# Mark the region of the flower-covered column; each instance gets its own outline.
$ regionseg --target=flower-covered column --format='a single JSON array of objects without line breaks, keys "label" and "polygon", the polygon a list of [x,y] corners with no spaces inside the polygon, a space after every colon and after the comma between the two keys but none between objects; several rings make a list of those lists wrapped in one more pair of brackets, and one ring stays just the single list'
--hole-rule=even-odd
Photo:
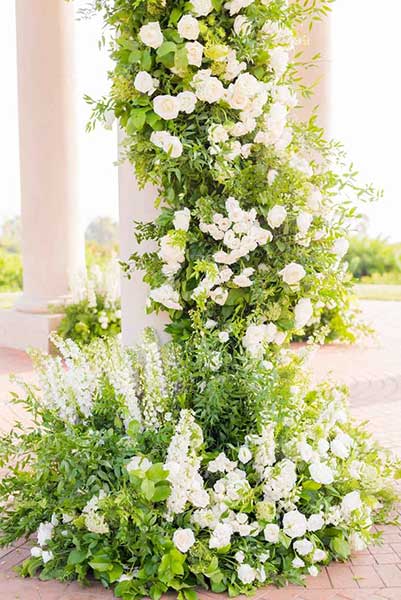
[{"label": "flower-covered column", "polygon": [[[61,303],[68,298],[71,283],[84,266],[84,247],[83,232],[79,229],[78,200],[76,185],[76,162],[77,146],[75,136],[73,47],[74,7],[63,0],[16,0],[18,72],[21,188],[21,204],[23,239],[23,268],[24,290],[13,318],[13,331],[20,330],[21,335],[15,341],[4,333],[10,345],[32,344],[43,347],[47,345],[47,338],[52,317],[37,317],[49,313],[49,305]],[[32,323],[28,324],[28,316],[34,316]]]}]

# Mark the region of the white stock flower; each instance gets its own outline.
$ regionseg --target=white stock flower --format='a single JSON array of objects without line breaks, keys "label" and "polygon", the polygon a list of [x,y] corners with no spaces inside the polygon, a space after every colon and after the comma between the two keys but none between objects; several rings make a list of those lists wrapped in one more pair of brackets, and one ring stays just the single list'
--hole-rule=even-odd
[{"label": "white stock flower", "polygon": [[285,220],[287,216],[287,211],[285,207],[281,205],[276,205],[270,209],[267,216],[267,220],[270,227],[277,228],[281,226]]},{"label": "white stock flower", "polygon": [[233,25],[233,29],[236,34],[240,36],[245,35],[249,33],[251,27],[251,23],[248,18],[243,15],[238,15],[235,19]]},{"label": "white stock flower", "polygon": [[264,537],[267,542],[275,544],[279,542],[279,537],[280,529],[278,525],[274,524],[268,524],[264,529]]},{"label": "white stock flower", "polygon": [[185,45],[188,60],[188,64],[193,66],[200,67],[202,62],[204,46],[196,41],[194,42],[187,42]]},{"label": "white stock flower", "polygon": [[32,557],[37,558],[42,557],[43,552],[42,548],[36,546],[31,548],[30,553]]},{"label": "white stock flower", "polygon": [[188,91],[185,91],[178,94],[177,98],[179,106],[179,110],[187,114],[191,114],[195,109],[197,99],[196,95],[192,92]]},{"label": "white stock flower", "polygon": [[42,554],[42,559],[44,564],[45,564],[54,559],[54,556],[52,552],[50,551],[43,551]]},{"label": "white stock flower", "polygon": [[180,108],[180,104],[178,98],[170,95],[158,95],[153,100],[153,106],[154,112],[164,120],[171,120],[177,118]]},{"label": "white stock flower", "polygon": [[314,481],[323,485],[329,485],[334,482],[334,477],[332,469],[327,465],[323,463],[319,462],[315,462],[309,466],[309,470],[312,478]]},{"label": "white stock flower", "polygon": [[349,246],[349,241],[344,238],[337,238],[333,244],[332,248],[332,252],[338,256],[340,258],[342,258],[348,252]]},{"label": "white stock flower", "polygon": [[194,13],[197,17],[206,16],[213,10],[213,5],[211,1],[212,0],[191,0],[190,3],[192,7]]},{"label": "white stock flower", "polygon": [[174,532],[173,538],[173,542],[176,547],[180,552],[185,553],[193,546],[195,542],[195,538],[194,534],[192,530],[188,528],[184,529],[180,528]]},{"label": "white stock flower", "polygon": [[211,473],[221,472],[222,473],[227,472],[227,473],[232,471],[236,468],[237,464],[235,461],[230,461],[226,456],[224,452],[221,452],[216,458],[208,463],[207,470]]},{"label": "white stock flower", "polygon": [[143,93],[146,93],[150,95],[155,91],[155,80],[145,71],[141,71],[137,73],[134,81],[134,85],[135,89]]},{"label": "white stock flower", "polygon": [[278,274],[282,276],[284,282],[290,285],[295,285],[299,283],[303,278],[306,274],[304,268],[300,265],[296,263],[290,263],[283,269]]},{"label": "white stock flower", "polygon": [[300,329],[307,325],[313,315],[313,307],[310,298],[301,298],[297,304],[294,309],[295,325],[296,329]]},{"label": "white stock flower", "polygon": [[164,284],[158,288],[155,288],[151,290],[149,295],[152,300],[165,306],[166,308],[176,310],[181,310],[182,308],[179,302],[179,295],[177,291],[169,284]]},{"label": "white stock flower", "polygon": [[196,40],[198,37],[200,32],[199,27],[199,23],[196,18],[190,15],[184,15],[179,21],[177,25],[177,29],[180,36],[185,39],[190,40]]},{"label": "white stock flower", "polygon": [[155,49],[161,46],[163,42],[163,34],[162,34],[159,22],[150,22],[147,24],[142,26],[139,31],[139,36],[142,42],[147,46]]},{"label": "white stock flower", "polygon": [[305,539],[301,539],[294,542],[293,547],[296,552],[301,556],[305,556],[309,554],[313,551],[314,546],[313,545],[309,540]]},{"label": "white stock flower", "polygon": [[181,230],[188,231],[191,217],[190,212],[188,208],[186,208],[179,210],[175,211],[174,216],[173,222],[175,230]]},{"label": "white stock flower", "polygon": [[346,459],[350,455],[351,449],[353,445],[353,441],[351,437],[345,433],[341,432],[331,441],[330,446],[332,453],[337,457],[342,459]]},{"label": "white stock flower", "polygon": [[139,456],[134,456],[126,466],[126,468],[128,472],[129,473],[133,471],[142,471],[143,473],[147,472],[152,465],[151,461],[145,457]]},{"label": "white stock flower", "polygon": [[246,464],[252,459],[252,453],[248,446],[244,445],[240,447],[238,454],[238,458],[241,463]]},{"label": "white stock flower", "polygon": [[293,510],[286,513],[283,518],[283,530],[285,534],[292,538],[300,537],[304,536],[307,530],[307,521],[305,515],[301,513],[297,510]]},{"label": "white stock flower", "polygon": [[253,583],[256,578],[257,573],[255,569],[248,564],[244,563],[237,568],[237,574],[240,581],[245,585]]}]

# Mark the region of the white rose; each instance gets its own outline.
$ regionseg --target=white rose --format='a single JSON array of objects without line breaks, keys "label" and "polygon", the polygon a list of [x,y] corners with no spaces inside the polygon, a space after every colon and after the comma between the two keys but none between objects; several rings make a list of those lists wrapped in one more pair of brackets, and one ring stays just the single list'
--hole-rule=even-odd
[{"label": "white rose", "polygon": [[270,51],[270,62],[273,69],[277,77],[280,79],[285,72],[288,66],[289,60],[289,56],[288,52],[278,46]]},{"label": "white rose", "polygon": [[280,227],[283,223],[287,216],[287,212],[284,206],[280,205],[276,205],[270,209],[267,216],[267,220],[270,227],[275,228]]},{"label": "white rose", "polygon": [[349,248],[349,241],[344,238],[340,238],[335,240],[332,247],[332,252],[338,256],[340,258],[342,258],[347,252]]},{"label": "white rose", "polygon": [[289,285],[296,285],[306,274],[304,268],[300,265],[296,263],[291,263],[286,266],[283,270],[278,273],[283,277],[283,281]]},{"label": "white rose", "polygon": [[180,109],[180,105],[177,97],[169,95],[159,95],[154,98],[153,102],[153,106],[154,112],[164,120],[169,120],[177,118]]},{"label": "white rose", "polygon": [[178,94],[177,98],[179,106],[179,110],[184,112],[190,115],[195,109],[197,99],[196,95],[192,92],[188,91],[185,91]]},{"label": "white rose", "polygon": [[145,71],[141,71],[137,73],[134,81],[134,85],[135,89],[143,93],[153,93],[154,89],[155,89],[154,85],[154,81],[150,74]]},{"label": "white rose", "polygon": [[362,503],[359,491],[354,491],[347,494],[343,499],[341,503],[341,510],[345,516],[349,516],[353,511],[358,510],[362,507]]},{"label": "white rose", "polygon": [[310,228],[311,225],[313,220],[313,216],[309,213],[304,211],[302,211],[297,217],[296,221],[299,232],[303,235],[307,235],[306,234]]},{"label": "white rose", "polygon": [[302,540],[297,540],[293,545],[294,549],[299,555],[304,556],[308,555],[309,554],[313,551],[314,546],[313,545],[309,540],[305,539],[300,539]]},{"label": "white rose", "polygon": [[213,301],[220,305],[224,305],[227,299],[228,295],[228,290],[224,290],[223,288],[219,287],[218,287],[211,291],[210,296]]},{"label": "white rose", "polygon": [[196,41],[194,42],[187,42],[185,45],[189,65],[200,67],[202,62],[204,46]]},{"label": "white rose", "polygon": [[312,565],[308,567],[308,569],[309,575],[313,577],[317,577],[319,573],[319,572],[318,568],[314,565]]},{"label": "white rose", "polygon": [[245,564],[241,564],[237,569],[237,572],[239,580],[245,585],[253,583],[256,577],[256,570],[253,568],[248,564],[244,563]]},{"label": "white rose", "polygon": [[251,26],[251,22],[243,15],[238,15],[235,19],[233,24],[233,28],[235,33],[240,36],[242,35],[246,35],[249,33]]},{"label": "white rose", "polygon": [[253,0],[229,0],[231,1],[224,3],[224,9],[225,8],[230,11],[230,16],[234,16],[233,15],[238,13],[241,9],[246,7],[253,3],[255,1]]},{"label": "white rose", "polygon": [[297,557],[295,558],[294,558],[292,562],[292,566],[295,568],[301,568],[305,566],[305,564],[304,562],[301,558]]},{"label": "white rose", "polygon": [[246,268],[238,275],[233,278],[233,283],[239,287],[249,287],[252,285],[252,281],[250,277],[254,272],[254,268]]},{"label": "white rose", "polygon": [[252,453],[250,449],[246,446],[244,445],[240,447],[238,454],[238,459],[239,459],[241,463],[245,464],[249,462],[252,458]]},{"label": "white rose", "polygon": [[190,222],[190,218],[191,218],[189,209],[188,208],[184,208],[184,209],[176,211],[174,214],[174,218],[173,222],[175,230],[181,230],[188,231]]},{"label": "white rose", "polygon": [[324,521],[323,517],[319,514],[313,514],[308,518],[307,527],[308,531],[313,532],[317,531],[323,528],[324,526]]},{"label": "white rose", "polygon": [[181,156],[183,151],[182,143],[177,137],[172,135],[167,131],[156,131],[151,134],[150,141],[160,148],[161,148],[173,158],[177,158]]},{"label": "white rose", "polygon": [[240,551],[238,551],[234,556],[235,560],[239,563],[243,563],[245,556],[244,552]]},{"label": "white rose", "polygon": [[216,144],[225,142],[230,138],[226,130],[223,125],[218,124],[214,124],[209,127],[208,132],[208,138],[210,142]]},{"label": "white rose", "polygon": [[41,557],[43,552],[42,548],[38,547],[32,547],[30,551],[31,556],[37,558]]},{"label": "white rose", "polygon": [[223,331],[218,334],[219,341],[222,343],[226,343],[229,339],[229,335],[228,332],[224,331]]},{"label": "white rose", "polygon": [[152,300],[165,306],[170,309],[179,310],[183,309],[179,302],[179,295],[177,291],[173,289],[170,284],[165,284],[157,288],[151,289],[149,296]]},{"label": "white rose", "polygon": [[180,552],[185,553],[192,547],[195,542],[195,537],[193,531],[190,529],[184,529],[180,528],[175,531],[173,537],[173,541],[175,546]]},{"label": "white rose", "polygon": [[324,550],[318,549],[316,549],[313,554],[312,557],[313,562],[321,562],[327,559],[327,554]]},{"label": "white rose", "polygon": [[196,40],[198,37],[200,32],[199,28],[199,24],[196,18],[195,18],[190,15],[185,15],[178,21],[177,28],[178,32],[182,38],[189,40]]},{"label": "white rose", "polygon": [[155,49],[161,46],[163,42],[163,35],[161,31],[160,24],[157,22],[151,22],[141,27],[139,32],[139,36],[141,40],[145,45]]},{"label": "white rose", "polygon": [[294,309],[295,323],[295,328],[299,329],[303,328],[309,321],[313,315],[313,307],[310,299],[306,298],[302,298],[297,304]]},{"label": "white rose", "polygon": [[209,543],[209,549],[217,548],[216,549],[227,547],[230,543],[232,534],[233,534],[233,530],[232,526],[227,523],[219,523],[215,528],[210,538]]},{"label": "white rose", "polygon": [[353,443],[353,441],[351,437],[344,433],[339,433],[334,440],[331,441],[330,446],[331,450],[335,456],[339,458],[344,459],[348,458],[349,454],[350,454]]},{"label": "white rose", "polygon": [[199,100],[207,102],[212,103],[220,101],[223,97],[225,92],[224,87],[221,81],[216,77],[210,76],[203,79],[198,83],[197,82],[196,75],[193,80],[195,84],[195,92]]},{"label": "white rose", "polygon": [[198,17],[202,16],[206,16],[213,10],[213,6],[211,0],[191,0],[190,4],[191,3],[194,14]]},{"label": "white rose", "polygon": [[283,518],[283,530],[285,534],[292,538],[301,537],[305,535],[307,528],[307,521],[305,515],[301,513],[297,510],[293,510],[285,514]]},{"label": "white rose", "polygon": [[272,543],[274,544],[279,542],[279,537],[280,529],[278,525],[274,524],[268,524],[264,529],[264,537],[267,542]]},{"label": "white rose", "polygon": [[309,470],[312,478],[315,482],[325,485],[330,485],[334,480],[334,476],[332,471],[330,467],[323,463],[317,462],[309,466]]}]

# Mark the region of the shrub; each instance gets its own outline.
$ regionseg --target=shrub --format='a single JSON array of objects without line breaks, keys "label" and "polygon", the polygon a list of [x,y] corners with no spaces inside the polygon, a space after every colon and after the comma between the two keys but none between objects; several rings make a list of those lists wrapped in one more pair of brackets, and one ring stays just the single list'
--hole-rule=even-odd
[{"label": "shrub", "polygon": [[349,264],[349,270],[356,279],[365,279],[373,276],[376,283],[381,283],[381,276],[385,276],[383,283],[399,283],[401,272],[401,246],[398,244],[391,244],[387,241],[381,238],[370,238],[366,237],[354,237],[350,239],[350,245],[346,257]]},{"label": "shrub", "polygon": [[22,289],[22,264],[20,256],[17,254],[12,253],[0,247],[0,292],[14,292]]}]

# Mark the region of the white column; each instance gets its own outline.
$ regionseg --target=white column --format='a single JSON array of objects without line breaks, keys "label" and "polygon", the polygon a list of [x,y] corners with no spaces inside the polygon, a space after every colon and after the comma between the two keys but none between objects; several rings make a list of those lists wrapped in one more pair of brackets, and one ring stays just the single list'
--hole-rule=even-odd
[{"label": "white column", "polygon": [[16,0],[19,116],[23,255],[23,295],[16,309],[30,313],[47,313],[49,304],[61,303],[68,298],[71,282],[84,267],[84,241],[78,215],[77,172],[77,133],[74,104],[75,76],[73,60],[74,52],[74,6],[61,0]]},{"label": "white column", "polygon": [[[140,190],[135,178],[133,166],[126,162],[119,167],[120,247],[121,257],[125,262],[134,251],[150,251],[155,249],[155,245],[149,242],[145,242],[138,246],[134,236],[134,221],[151,222],[157,217],[157,211],[153,205],[157,196],[157,190],[150,185]],[[134,271],[130,279],[122,274],[122,329],[123,343],[130,346],[139,340],[145,327],[152,327],[157,331],[161,340],[165,341],[168,337],[164,331],[164,327],[169,321],[168,314],[164,312],[147,314],[146,309],[149,287],[142,280],[143,273],[139,271]]]},{"label": "white column", "polygon": [[0,311],[0,345],[24,349],[30,345],[48,350],[48,333],[57,326],[60,317],[49,313],[49,305],[61,303],[68,299],[71,281],[84,269],[84,246],[83,231],[79,228],[76,165],[77,146],[74,107],[74,7],[63,0],[16,0],[17,48],[20,153],[23,277],[23,294],[14,311]]},{"label": "white column", "polygon": [[298,115],[301,120],[309,119],[314,108],[318,105],[318,117],[317,121],[318,125],[324,128],[327,135],[330,135],[332,106],[331,105],[331,73],[332,41],[331,20],[330,14],[321,21],[314,24],[310,32],[306,23],[300,30],[299,34],[306,42],[299,48],[303,53],[300,59],[304,63],[312,60],[313,56],[320,54],[320,56],[315,62],[315,66],[309,69],[304,68],[300,70],[300,74],[302,81],[305,85],[311,85],[317,82],[317,84],[314,88],[313,96],[309,99],[299,98],[303,108],[298,111]]}]

